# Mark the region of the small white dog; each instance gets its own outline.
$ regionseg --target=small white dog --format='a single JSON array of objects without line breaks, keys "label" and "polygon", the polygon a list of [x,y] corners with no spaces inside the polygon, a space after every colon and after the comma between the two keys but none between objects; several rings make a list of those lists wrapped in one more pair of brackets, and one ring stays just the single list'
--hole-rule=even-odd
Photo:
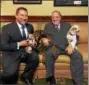
[{"label": "small white dog", "polygon": [[[73,37],[77,35],[79,33],[80,29],[78,25],[73,25],[69,30],[67,34],[67,38],[69,45],[72,41],[73,43]],[[77,46],[74,47],[77,48]]]},{"label": "small white dog", "polygon": [[29,34],[27,40],[28,46],[26,47],[26,51],[27,53],[31,53],[32,52],[32,48],[37,44],[35,39],[33,35],[34,34]]}]

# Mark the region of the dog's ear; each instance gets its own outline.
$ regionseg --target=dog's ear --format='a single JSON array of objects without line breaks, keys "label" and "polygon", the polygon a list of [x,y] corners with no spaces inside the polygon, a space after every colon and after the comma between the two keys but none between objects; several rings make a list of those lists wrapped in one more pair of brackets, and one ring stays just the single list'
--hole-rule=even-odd
[{"label": "dog's ear", "polygon": [[78,25],[74,25],[71,27],[78,29],[79,29],[79,26]]},{"label": "dog's ear", "polygon": [[78,25],[72,25],[72,28],[71,26],[70,31],[73,30],[77,31],[75,32],[80,31],[80,29]]}]

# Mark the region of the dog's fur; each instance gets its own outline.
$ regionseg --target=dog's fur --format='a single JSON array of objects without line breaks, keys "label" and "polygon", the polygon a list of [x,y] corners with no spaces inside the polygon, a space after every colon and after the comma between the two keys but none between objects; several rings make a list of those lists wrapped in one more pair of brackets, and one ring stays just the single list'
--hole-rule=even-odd
[{"label": "dog's fur", "polygon": [[[67,38],[69,45],[72,41],[73,43],[73,37],[77,35],[79,33],[80,29],[78,25],[73,25],[69,30],[66,37],[67,37]],[[75,47],[76,49],[76,46]]]},{"label": "dog's fur", "polygon": [[27,53],[31,53],[32,52],[32,48],[37,44],[34,36],[32,35],[34,34],[29,34],[27,40],[28,46],[26,47],[26,51]]}]

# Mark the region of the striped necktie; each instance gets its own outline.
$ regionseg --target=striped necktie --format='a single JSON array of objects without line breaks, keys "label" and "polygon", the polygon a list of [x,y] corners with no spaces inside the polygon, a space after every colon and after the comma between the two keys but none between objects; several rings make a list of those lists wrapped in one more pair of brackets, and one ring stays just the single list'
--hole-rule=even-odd
[{"label": "striped necktie", "polygon": [[25,29],[25,25],[22,25],[22,39],[25,40],[26,40],[26,36]]},{"label": "striped necktie", "polygon": [[57,30],[58,32],[60,29],[58,25],[55,25],[55,27]]}]

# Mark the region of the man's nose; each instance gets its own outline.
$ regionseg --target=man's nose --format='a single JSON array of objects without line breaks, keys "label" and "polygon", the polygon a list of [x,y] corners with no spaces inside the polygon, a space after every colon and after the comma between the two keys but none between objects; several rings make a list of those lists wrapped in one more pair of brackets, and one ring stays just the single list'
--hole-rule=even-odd
[{"label": "man's nose", "polygon": [[23,16],[23,19],[27,19],[27,17],[25,16]]},{"label": "man's nose", "polygon": [[57,21],[55,19],[52,21]]}]

